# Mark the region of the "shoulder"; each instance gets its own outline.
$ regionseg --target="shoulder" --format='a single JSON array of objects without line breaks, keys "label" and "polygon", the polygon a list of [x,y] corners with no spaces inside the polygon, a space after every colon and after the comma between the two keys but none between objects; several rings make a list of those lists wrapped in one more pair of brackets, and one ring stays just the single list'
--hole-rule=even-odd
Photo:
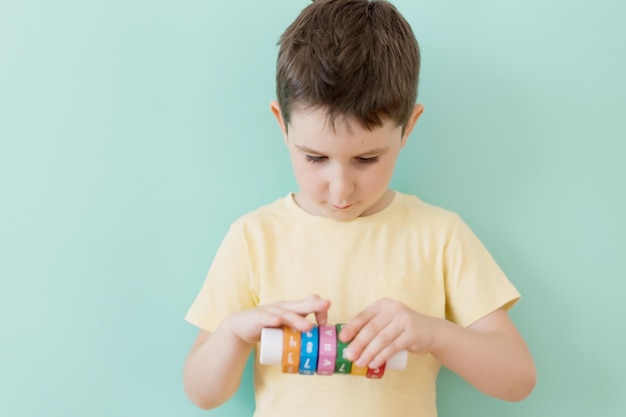
[{"label": "shoulder", "polygon": [[418,197],[410,194],[398,193],[403,221],[414,222],[424,225],[430,225],[438,227],[453,227],[457,224],[462,221],[457,213],[441,207],[425,202]]},{"label": "shoulder", "polygon": [[269,227],[279,225],[289,221],[290,217],[289,213],[286,207],[285,200],[288,197],[281,197],[268,204],[267,204],[247,213],[240,217],[231,224],[231,228],[245,230]]}]

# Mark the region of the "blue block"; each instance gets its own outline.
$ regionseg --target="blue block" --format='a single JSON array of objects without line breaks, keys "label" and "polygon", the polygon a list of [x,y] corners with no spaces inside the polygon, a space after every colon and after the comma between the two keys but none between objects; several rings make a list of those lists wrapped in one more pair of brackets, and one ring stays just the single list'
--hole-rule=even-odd
[{"label": "blue block", "polygon": [[300,374],[314,375],[316,373],[319,351],[319,330],[316,325],[311,331],[301,333],[301,347],[299,371]]}]

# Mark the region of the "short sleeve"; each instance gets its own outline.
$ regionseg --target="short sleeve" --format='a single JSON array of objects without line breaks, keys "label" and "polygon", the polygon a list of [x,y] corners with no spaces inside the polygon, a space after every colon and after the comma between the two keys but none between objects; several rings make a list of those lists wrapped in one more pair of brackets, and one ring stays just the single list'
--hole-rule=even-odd
[{"label": "short sleeve", "polygon": [[508,309],[519,300],[520,294],[509,280],[490,254],[474,233],[459,217],[455,215],[455,220],[445,250],[444,261],[446,296],[446,318],[464,327],[468,326],[490,313],[502,307]]},{"label": "short sleeve", "polygon": [[235,312],[255,307],[258,302],[258,298],[250,285],[247,251],[239,228],[232,224],[215,256],[202,287],[186,315],[185,320],[202,329],[212,331],[229,315]]}]

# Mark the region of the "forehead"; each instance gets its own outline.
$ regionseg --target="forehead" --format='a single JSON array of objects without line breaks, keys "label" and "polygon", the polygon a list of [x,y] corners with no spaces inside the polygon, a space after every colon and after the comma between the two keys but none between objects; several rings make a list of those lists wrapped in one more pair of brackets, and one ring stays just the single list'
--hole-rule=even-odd
[{"label": "forehead", "polygon": [[377,126],[371,129],[365,128],[357,119],[346,116],[342,116],[331,118],[326,110],[322,108],[301,108],[293,111],[291,114],[288,131],[289,135],[299,139],[306,140],[341,139],[357,138],[367,142],[377,141],[394,140],[401,138],[402,128],[393,121],[389,119],[384,120],[382,126]]}]

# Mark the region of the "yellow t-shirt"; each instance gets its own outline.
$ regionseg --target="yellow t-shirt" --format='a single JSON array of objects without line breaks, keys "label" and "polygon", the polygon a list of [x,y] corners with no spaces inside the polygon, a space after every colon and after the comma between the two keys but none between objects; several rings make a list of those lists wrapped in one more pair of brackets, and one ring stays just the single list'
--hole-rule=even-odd
[{"label": "yellow t-shirt", "polygon": [[[312,215],[299,208],[290,195],[244,216],[232,224],[218,251],[202,288],[186,316],[188,322],[212,332],[226,316],[237,311],[280,300],[295,300],[314,293],[331,300],[328,323],[345,323],[370,304],[383,297],[399,300],[418,312],[467,326],[500,307],[510,308],[519,298],[519,294],[478,239],[456,214],[423,202],[416,197],[396,192],[390,205],[376,214],[343,222]],[[437,416],[435,382],[441,364],[430,355],[410,355],[406,370],[387,371],[381,380],[349,375],[313,376],[282,373],[280,366],[264,366],[255,361],[255,417],[361,416],[378,417],[433,417]]]}]

